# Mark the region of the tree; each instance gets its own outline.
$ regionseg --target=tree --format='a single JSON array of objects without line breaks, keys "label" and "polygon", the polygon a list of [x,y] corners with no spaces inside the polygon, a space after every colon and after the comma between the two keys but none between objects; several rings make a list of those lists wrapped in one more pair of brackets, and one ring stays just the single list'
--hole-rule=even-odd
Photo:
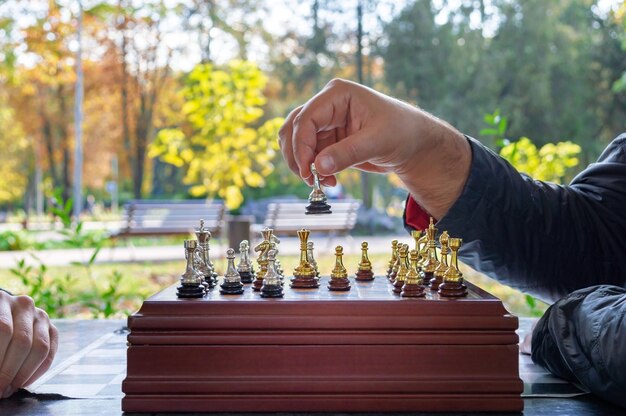
[{"label": "tree", "polygon": [[265,103],[263,92],[267,79],[255,64],[246,61],[236,60],[229,63],[223,71],[210,64],[200,64],[189,74],[182,92],[186,102],[182,110],[186,120],[181,128],[164,129],[160,131],[150,149],[150,157],[160,157],[163,161],[186,169],[185,182],[194,185],[189,189],[192,196],[223,197],[229,210],[236,210],[243,202],[242,188],[264,186],[264,178],[272,172],[272,161],[278,149],[277,134],[283,118],[275,118],[267,121],[257,128],[253,128],[263,115],[262,107]]},{"label": "tree", "polygon": [[20,123],[15,118],[14,110],[8,106],[6,94],[0,92],[0,148],[3,150],[0,153],[0,205],[17,203],[24,195],[27,187],[30,167],[32,163],[31,154],[31,149]]}]

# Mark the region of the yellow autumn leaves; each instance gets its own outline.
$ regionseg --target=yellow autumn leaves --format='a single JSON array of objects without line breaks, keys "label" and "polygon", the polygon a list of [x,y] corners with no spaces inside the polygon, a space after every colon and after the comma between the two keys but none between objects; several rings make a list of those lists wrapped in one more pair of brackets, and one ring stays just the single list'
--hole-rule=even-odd
[{"label": "yellow autumn leaves", "polygon": [[284,120],[276,117],[257,125],[264,113],[262,107],[266,101],[263,91],[268,80],[255,64],[247,61],[236,60],[231,62],[223,69],[218,69],[210,64],[200,64],[189,74],[182,92],[185,102],[182,111],[186,122],[179,128],[161,130],[150,148],[149,155],[179,167],[186,167],[185,183],[191,185],[190,192],[195,196],[219,197],[224,199],[227,207],[231,210],[239,208],[243,202],[242,187],[264,187],[265,179],[274,169],[272,161],[278,151],[277,133]]}]

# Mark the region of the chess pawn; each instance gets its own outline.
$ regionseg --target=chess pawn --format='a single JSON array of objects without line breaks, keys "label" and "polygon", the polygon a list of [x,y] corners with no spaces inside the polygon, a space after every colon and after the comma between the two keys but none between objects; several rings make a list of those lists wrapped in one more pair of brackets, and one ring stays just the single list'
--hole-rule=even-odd
[{"label": "chess pawn", "polygon": [[393,268],[397,260],[397,250],[398,240],[392,240],[392,255],[388,263],[388,268],[386,276],[389,280],[393,269]]},{"label": "chess pawn", "polygon": [[283,291],[281,282],[280,277],[276,268],[276,260],[277,250],[271,248],[268,253],[268,267],[263,281],[263,285],[260,292],[260,296],[264,298],[278,298],[283,297]]},{"label": "chess pawn", "polygon": [[433,218],[430,218],[430,223],[427,230],[427,234],[428,238],[427,243],[427,257],[423,263],[422,268],[425,277],[424,280],[424,284],[427,285],[434,276],[434,272],[439,264],[437,257],[436,248],[436,232],[438,228],[434,227]]},{"label": "chess pawn", "polygon": [[336,261],[333,269],[330,275],[330,279],[328,285],[328,289],[332,291],[348,291],[351,287],[346,268],[344,267],[342,259],[343,255],[343,250],[342,246],[337,246],[335,250]]},{"label": "chess pawn", "polygon": [[439,285],[438,292],[440,296],[449,297],[461,297],[467,295],[467,287],[463,283],[463,277],[461,272],[458,268],[458,251],[462,244],[462,240],[459,238],[449,238],[449,246],[451,253],[450,265],[443,275],[443,283]]},{"label": "chess pawn", "polygon": [[194,254],[198,244],[196,240],[185,240],[184,243],[186,263],[186,270],[181,276],[181,285],[177,287],[177,297],[182,298],[202,298],[206,292],[203,283],[202,285],[204,276],[194,268]]},{"label": "chess pawn", "polygon": [[447,258],[449,250],[448,247],[448,242],[449,236],[446,230],[441,235],[439,239],[441,247],[441,259],[439,264],[435,270],[433,277],[429,282],[429,286],[431,290],[437,290],[439,286],[443,281],[443,276],[445,272],[448,268]]},{"label": "chess pawn", "polygon": [[419,272],[418,271],[418,260],[419,256],[417,250],[410,250],[410,265],[409,270],[406,276],[406,282],[402,288],[401,295],[403,297],[421,297],[425,296],[425,289]]},{"label": "chess pawn", "polygon": [[307,255],[307,242],[310,231],[308,230],[302,229],[297,232],[300,240],[300,261],[298,266],[294,270],[293,275],[294,277],[291,281],[291,288],[315,288],[319,287],[319,283],[316,277],[315,270],[312,265],[308,262]]},{"label": "chess pawn", "polygon": [[234,249],[230,248],[227,250],[226,257],[228,262],[226,270],[224,277],[224,281],[220,287],[220,294],[243,294],[244,290],[239,273],[234,265],[235,253]]},{"label": "chess pawn", "polygon": [[371,262],[368,257],[368,242],[362,242],[361,247],[362,255],[358,267],[355,280],[360,281],[370,281],[374,280],[374,274],[372,270],[372,266]]},{"label": "chess pawn", "polygon": [[307,259],[308,261],[312,266],[315,270],[315,274],[318,279],[320,275],[317,263],[314,257],[314,243],[312,242],[307,242]]},{"label": "chess pawn", "polygon": [[237,271],[241,279],[242,283],[248,284],[253,282],[254,276],[252,269],[252,265],[249,258],[249,244],[247,240],[243,240],[240,244],[239,250],[240,252],[240,259],[239,263],[237,267]]},{"label": "chess pawn", "polygon": [[259,270],[256,274],[256,279],[253,283],[253,291],[260,291],[262,287],[264,277],[267,272],[268,264],[267,254],[271,247],[271,242],[272,230],[266,227],[261,233],[263,237],[263,241],[254,248],[255,252],[259,252],[259,255],[257,259],[257,262],[259,266]]},{"label": "chess pawn", "polygon": [[209,230],[203,225],[205,224],[203,218],[200,221],[200,227],[195,232],[198,243],[198,248],[199,254],[202,260],[206,265],[210,272],[210,276],[206,274],[205,278],[210,288],[217,286],[217,274],[215,270],[215,267],[210,258],[210,244],[211,234]]},{"label": "chess pawn", "polygon": [[395,282],[399,269],[401,261],[399,254],[400,250],[401,249],[403,245],[402,243],[398,243],[397,248],[397,253],[398,253],[394,264],[392,270],[391,275],[390,273],[389,279],[392,284]]},{"label": "chess pawn", "polygon": [[311,163],[311,171],[313,175],[314,181],[313,189],[309,196],[309,205],[306,206],[305,214],[332,214],[331,207],[327,202],[327,198],[322,189],[319,178],[318,173],[315,167],[314,163]]},{"label": "chess pawn", "polygon": [[406,281],[406,277],[409,271],[409,269],[407,265],[408,261],[408,245],[403,244],[399,251],[399,266],[398,271],[393,284],[393,293],[400,295],[403,287]]}]

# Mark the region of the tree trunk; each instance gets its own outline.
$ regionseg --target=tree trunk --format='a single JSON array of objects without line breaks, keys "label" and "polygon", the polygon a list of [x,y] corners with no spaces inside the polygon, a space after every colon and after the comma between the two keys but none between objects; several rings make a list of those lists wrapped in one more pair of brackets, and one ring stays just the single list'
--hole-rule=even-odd
[{"label": "tree trunk", "polygon": [[[358,81],[360,84],[364,84],[363,69],[362,42],[363,38],[363,27],[362,23],[363,19],[363,10],[361,1],[359,0],[357,4],[357,42],[356,61]],[[366,172],[362,171],[360,175],[361,177],[361,182],[363,201],[363,205],[368,209],[372,208],[372,188],[370,185],[370,175]]]}]

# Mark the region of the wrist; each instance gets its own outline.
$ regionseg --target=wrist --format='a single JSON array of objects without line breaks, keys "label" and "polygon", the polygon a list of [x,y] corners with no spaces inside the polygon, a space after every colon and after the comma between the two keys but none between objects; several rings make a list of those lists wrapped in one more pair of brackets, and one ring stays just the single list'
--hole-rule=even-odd
[{"label": "wrist", "polygon": [[412,159],[405,168],[397,170],[398,176],[417,203],[436,218],[439,219],[443,217],[461,194],[469,174],[471,163],[471,147],[467,140],[462,134],[452,127],[431,116],[426,115],[428,119],[417,132],[416,139],[419,143]]}]

